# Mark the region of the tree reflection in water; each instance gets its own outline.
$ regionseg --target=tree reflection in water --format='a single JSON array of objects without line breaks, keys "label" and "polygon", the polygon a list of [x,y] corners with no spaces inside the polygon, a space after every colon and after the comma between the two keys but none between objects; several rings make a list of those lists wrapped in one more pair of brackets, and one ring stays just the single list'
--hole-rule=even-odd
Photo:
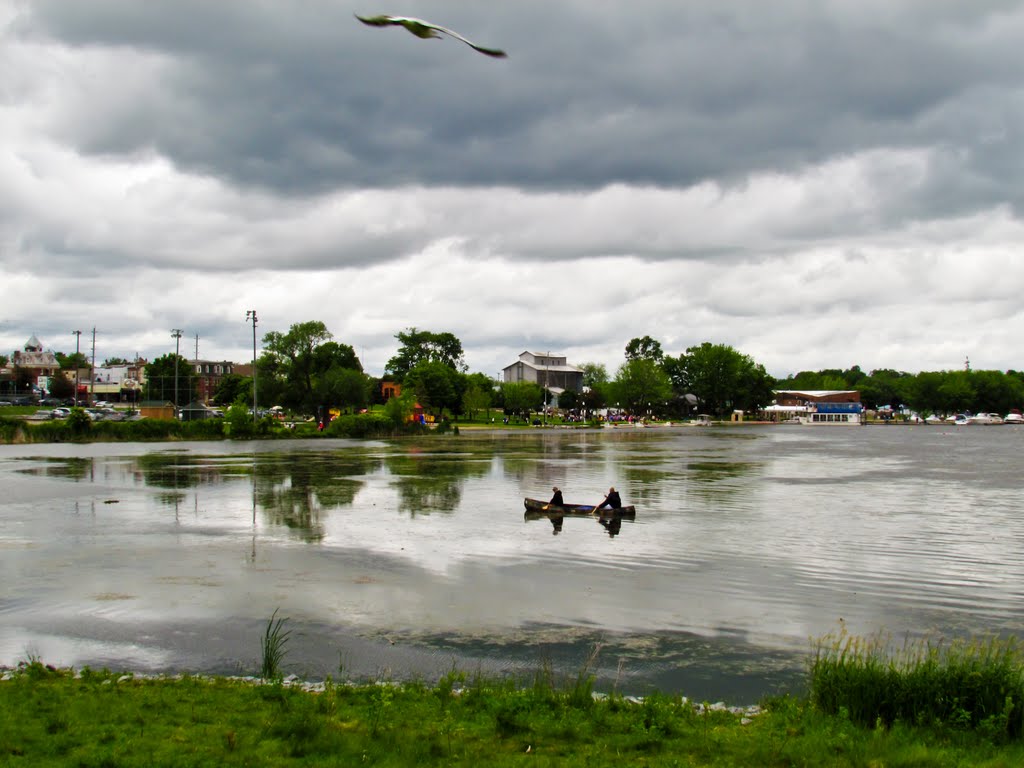
[{"label": "tree reflection in water", "polygon": [[286,454],[267,454],[254,456],[255,489],[256,503],[265,513],[270,524],[286,526],[304,541],[312,542],[321,540],[324,535],[322,516],[334,509],[352,505],[358,492],[364,485],[363,477],[380,468],[381,460],[361,452],[346,451]]},{"label": "tree reflection in water", "polygon": [[476,456],[471,453],[428,453],[415,450],[405,454],[388,456],[385,461],[389,473],[396,477],[395,485],[399,498],[399,511],[414,517],[419,514],[428,514],[435,511],[449,513],[455,510],[461,502],[463,485],[467,479],[485,476],[490,471],[492,459],[490,451],[484,456]]}]

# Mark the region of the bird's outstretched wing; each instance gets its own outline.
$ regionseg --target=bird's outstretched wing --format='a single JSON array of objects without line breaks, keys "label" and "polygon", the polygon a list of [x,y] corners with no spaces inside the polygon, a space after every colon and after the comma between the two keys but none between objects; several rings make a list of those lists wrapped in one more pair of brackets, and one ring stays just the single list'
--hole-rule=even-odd
[{"label": "bird's outstretched wing", "polygon": [[418,37],[425,38],[437,37],[436,32],[441,32],[461,41],[480,53],[497,58],[506,58],[507,54],[503,50],[479,46],[463,36],[445,27],[416,18],[408,17],[384,15],[369,17],[365,17],[354,14],[357,19],[363,23],[372,26],[402,26]]}]

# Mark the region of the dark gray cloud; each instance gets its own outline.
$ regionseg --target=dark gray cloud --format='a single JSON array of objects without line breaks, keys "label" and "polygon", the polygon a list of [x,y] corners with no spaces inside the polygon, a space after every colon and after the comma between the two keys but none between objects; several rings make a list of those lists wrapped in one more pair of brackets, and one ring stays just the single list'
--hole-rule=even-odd
[{"label": "dark gray cloud", "polygon": [[[13,349],[34,332],[61,349],[69,328],[99,325],[117,355],[164,353],[171,326],[196,334],[212,356],[248,357],[244,310],[256,307],[267,331],[321,318],[340,339],[361,348],[377,371],[394,351],[393,334],[409,325],[457,332],[473,368],[495,372],[523,348],[553,348],[615,368],[630,337],[650,334],[675,353],[707,339],[734,344],[778,372],[826,366],[937,368],[960,365],[964,356],[1013,368],[1024,268],[1016,257],[1021,235],[1024,117],[1018,47],[1024,32],[1024,1],[925,0],[845,2],[705,0],[682,3],[665,0],[474,3],[421,0],[404,9],[338,0],[268,3],[242,0],[0,0],[0,307],[0,341]],[[508,60],[488,60],[454,40],[419,41],[401,29],[369,29],[352,13],[409,12],[510,52]]]}]

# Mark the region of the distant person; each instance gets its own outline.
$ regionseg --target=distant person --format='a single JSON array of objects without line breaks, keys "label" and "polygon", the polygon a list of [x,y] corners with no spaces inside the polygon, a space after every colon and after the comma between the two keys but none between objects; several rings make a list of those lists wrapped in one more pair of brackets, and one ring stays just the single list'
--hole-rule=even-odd
[{"label": "distant person", "polygon": [[607,506],[611,509],[614,510],[620,509],[622,505],[620,496],[613,486],[611,487],[606,497],[595,508],[595,512]]},{"label": "distant person", "polygon": [[561,490],[557,486],[553,488],[553,495],[549,503],[551,505],[564,506],[563,496]]}]

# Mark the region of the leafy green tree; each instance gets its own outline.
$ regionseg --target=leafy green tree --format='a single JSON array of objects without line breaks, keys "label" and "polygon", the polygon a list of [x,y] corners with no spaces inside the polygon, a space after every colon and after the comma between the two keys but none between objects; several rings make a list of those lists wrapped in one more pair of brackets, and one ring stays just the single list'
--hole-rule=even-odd
[{"label": "leafy green tree", "polygon": [[359,370],[335,365],[317,377],[318,388],[317,392],[319,400],[323,403],[334,405],[347,409],[356,410],[367,407],[369,400],[371,379]]},{"label": "leafy green tree", "polygon": [[130,365],[130,361],[126,359],[119,357],[112,357],[107,359],[102,363],[102,367],[110,367],[117,366]]},{"label": "leafy green tree", "polygon": [[914,377],[910,374],[888,369],[873,370],[870,375],[861,381],[858,388],[861,393],[861,401],[867,408],[878,408],[886,405],[890,405],[895,408],[906,404],[910,398],[910,389]]},{"label": "leafy green tree", "polygon": [[231,373],[223,376],[219,381],[211,399],[214,404],[223,405],[229,405],[236,402],[252,403],[252,377],[244,377],[238,374]]},{"label": "leafy green tree", "polygon": [[482,390],[475,381],[471,381],[468,385],[463,395],[462,402],[462,412],[467,415],[470,419],[474,419],[478,412],[487,410],[491,404],[490,389]]},{"label": "leafy green tree", "polygon": [[[332,341],[332,335],[322,321],[308,321],[291,325],[287,333],[271,332],[264,336],[264,353],[257,366],[257,395],[262,403],[274,402],[307,413],[315,413],[323,407],[366,405],[369,395],[361,364],[352,347]],[[353,370],[358,376],[340,373]]]},{"label": "leafy green tree", "polygon": [[86,369],[91,371],[91,365],[88,358],[85,353],[79,352],[68,354],[60,352],[54,352],[55,356],[62,370]]},{"label": "leafy green tree", "polygon": [[527,421],[531,412],[539,411],[543,407],[544,391],[537,383],[525,382],[507,382],[502,385],[505,411],[509,414],[521,415]]},{"label": "leafy green tree", "polygon": [[49,394],[53,397],[63,399],[74,397],[75,384],[64,370],[59,370],[55,375],[50,378],[49,389]]},{"label": "leafy green tree", "polygon": [[454,413],[461,411],[464,378],[454,369],[445,363],[437,360],[424,360],[416,365],[405,377],[405,386],[414,391],[420,404],[438,419],[442,418],[445,408]]},{"label": "leafy green tree", "polygon": [[672,395],[672,384],[670,378],[654,359],[646,357],[638,357],[626,361],[619,369],[613,385],[613,389],[617,402],[634,414],[643,414],[651,410],[661,413],[664,404]]},{"label": "leafy green tree", "polygon": [[10,359],[9,356],[0,354],[0,368],[5,367],[8,365]]},{"label": "leafy green tree", "polygon": [[1000,371],[981,370],[972,372],[971,378],[975,391],[975,398],[972,408],[973,412],[988,412],[1002,414],[1008,413],[1011,409],[1020,407],[1022,402],[1024,390],[1016,377],[1008,376]]},{"label": "leafy green tree", "polygon": [[945,414],[944,405],[944,399],[940,389],[944,379],[944,374],[939,372],[919,372],[908,387],[906,396],[907,404],[918,413],[925,416],[937,413]]},{"label": "leafy green tree", "polygon": [[[196,398],[198,379],[190,362],[179,355],[170,353],[155,359],[145,367],[146,380],[143,399],[175,402],[175,391],[177,391],[177,405],[185,405]],[[177,370],[174,362],[177,361]]]},{"label": "leafy green tree", "polygon": [[627,361],[642,359],[646,359],[659,363],[663,360],[664,355],[660,342],[646,335],[641,338],[634,338],[626,345],[625,354]]},{"label": "leafy green tree", "polygon": [[562,392],[558,397],[558,407],[563,410],[567,411],[571,411],[579,409],[581,402],[582,393],[576,392],[575,390],[567,389]]},{"label": "leafy green tree", "polygon": [[942,412],[951,413],[971,410],[976,396],[970,372],[964,371],[953,371],[946,374],[942,383],[939,387],[939,392],[942,398],[943,405]]},{"label": "leafy green tree", "polygon": [[273,358],[280,373],[288,383],[287,398],[290,404],[307,411],[312,410],[318,405],[314,393],[314,376],[316,372],[317,347],[333,338],[322,321],[309,321],[291,325],[287,334],[274,331],[269,332],[263,337],[264,355]]},{"label": "leafy green tree", "polygon": [[403,382],[408,373],[422,362],[439,362],[459,372],[464,372],[466,368],[462,345],[458,338],[449,332],[436,333],[411,327],[394,335],[401,345],[396,355],[389,359],[385,367],[386,372],[391,374]]},{"label": "leafy green tree", "polygon": [[666,359],[664,366],[672,381],[675,392],[680,396],[691,394],[697,399],[698,408],[704,412],[721,415],[732,409],[739,409],[753,411],[765,406],[771,401],[773,381],[762,366],[730,346],[705,342],[699,346],[688,348],[685,354],[673,359]]},{"label": "leafy green tree", "polygon": [[580,367],[583,372],[583,383],[584,387],[594,387],[601,384],[605,384],[610,381],[608,372],[605,365],[598,363],[589,362],[583,363]]}]

